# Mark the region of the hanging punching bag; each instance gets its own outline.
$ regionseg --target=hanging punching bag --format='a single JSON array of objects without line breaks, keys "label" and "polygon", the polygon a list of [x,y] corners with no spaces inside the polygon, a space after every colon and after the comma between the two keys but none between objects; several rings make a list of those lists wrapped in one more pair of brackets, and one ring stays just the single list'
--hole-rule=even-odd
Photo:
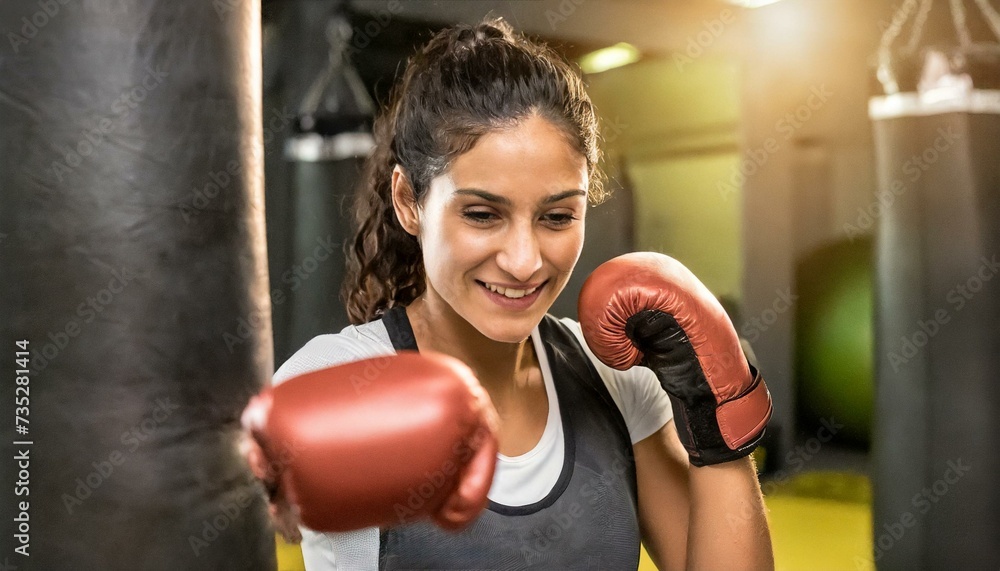
[{"label": "hanging punching bag", "polygon": [[262,495],[238,451],[239,415],[246,403],[270,378],[272,367],[262,197],[259,3],[253,0],[178,2],[168,0],[7,1],[0,3],[0,21],[9,24],[13,39],[0,55],[0,363],[2,413],[2,568],[107,570],[274,569],[274,541]]},{"label": "hanging punching bag", "polygon": [[290,322],[288,337],[282,345],[293,352],[318,334],[337,332],[349,324],[345,307],[339,296],[346,269],[343,245],[351,239],[353,194],[364,160],[375,147],[371,129],[375,107],[349,59],[352,30],[345,17],[336,14],[326,19],[307,23],[310,35],[325,36],[327,52],[314,74],[301,100],[292,134],[285,142],[285,157],[290,163],[293,229],[293,265],[282,277],[290,302]]},{"label": "hanging punching bag", "polygon": [[[984,12],[966,14],[962,2],[951,2],[939,18],[922,10],[914,14],[910,45],[900,50],[891,45],[907,21],[903,6],[882,41],[879,76],[885,92],[870,102],[877,152],[880,209],[876,242],[876,407],[873,448],[874,488],[874,559],[878,569],[995,569],[1000,567],[1000,455],[1000,290],[1000,117],[1000,18],[985,2],[977,3]],[[955,48],[921,42],[921,21],[954,24]],[[974,24],[991,39],[978,43]]]}]

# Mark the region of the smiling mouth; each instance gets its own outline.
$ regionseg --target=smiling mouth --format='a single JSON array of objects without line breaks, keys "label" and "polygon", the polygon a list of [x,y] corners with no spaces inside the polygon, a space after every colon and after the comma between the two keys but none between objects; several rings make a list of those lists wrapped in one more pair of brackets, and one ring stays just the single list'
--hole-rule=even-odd
[{"label": "smiling mouth", "polygon": [[518,299],[532,294],[547,284],[547,280],[538,286],[527,289],[523,289],[505,288],[477,280],[476,280],[480,285],[493,292],[508,298],[511,299]]}]

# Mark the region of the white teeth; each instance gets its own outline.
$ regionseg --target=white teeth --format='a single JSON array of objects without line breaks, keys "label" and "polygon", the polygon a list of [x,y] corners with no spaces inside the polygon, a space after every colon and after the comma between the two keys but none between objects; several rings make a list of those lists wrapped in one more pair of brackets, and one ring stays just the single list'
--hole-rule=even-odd
[{"label": "white teeth", "polygon": [[514,299],[518,299],[531,294],[538,289],[537,287],[526,290],[522,290],[510,288],[505,288],[491,284],[485,284],[487,288],[506,297]]}]

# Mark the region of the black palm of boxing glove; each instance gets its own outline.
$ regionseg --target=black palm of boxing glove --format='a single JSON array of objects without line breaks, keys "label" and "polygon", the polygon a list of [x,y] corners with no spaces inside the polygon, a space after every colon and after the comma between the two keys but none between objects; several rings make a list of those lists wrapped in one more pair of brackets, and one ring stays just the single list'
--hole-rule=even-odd
[{"label": "black palm of boxing glove", "polygon": [[636,365],[646,366],[654,372],[671,400],[677,431],[693,465],[702,466],[727,462],[749,455],[759,442],[772,412],[771,398],[761,376],[746,360],[736,332],[718,301],[688,269],[674,259],[661,254],[644,252],[624,255],[605,263],[592,273],[582,288],[578,309],[585,339],[595,355],[611,367],[624,370]]}]

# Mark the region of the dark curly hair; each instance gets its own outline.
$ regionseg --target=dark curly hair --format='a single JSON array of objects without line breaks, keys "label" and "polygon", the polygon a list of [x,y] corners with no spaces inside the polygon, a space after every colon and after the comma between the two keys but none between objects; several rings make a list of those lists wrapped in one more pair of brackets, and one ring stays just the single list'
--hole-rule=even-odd
[{"label": "dark curly hair", "polygon": [[589,201],[596,205],[606,198],[600,168],[599,128],[596,114],[578,71],[552,49],[518,34],[501,18],[488,18],[477,25],[459,25],[441,31],[410,59],[402,77],[391,92],[389,105],[374,122],[375,149],[367,161],[354,204],[356,235],[347,245],[347,272],[341,295],[351,322],[358,325],[375,319],[391,306],[407,305],[424,292],[425,282],[422,253],[416,238],[405,231],[396,219],[391,196],[391,174],[397,163],[408,177],[418,203],[425,196],[431,180],[445,171],[456,157],[469,150],[483,134],[516,124],[535,113],[562,129],[571,143],[585,157],[590,175]]}]

